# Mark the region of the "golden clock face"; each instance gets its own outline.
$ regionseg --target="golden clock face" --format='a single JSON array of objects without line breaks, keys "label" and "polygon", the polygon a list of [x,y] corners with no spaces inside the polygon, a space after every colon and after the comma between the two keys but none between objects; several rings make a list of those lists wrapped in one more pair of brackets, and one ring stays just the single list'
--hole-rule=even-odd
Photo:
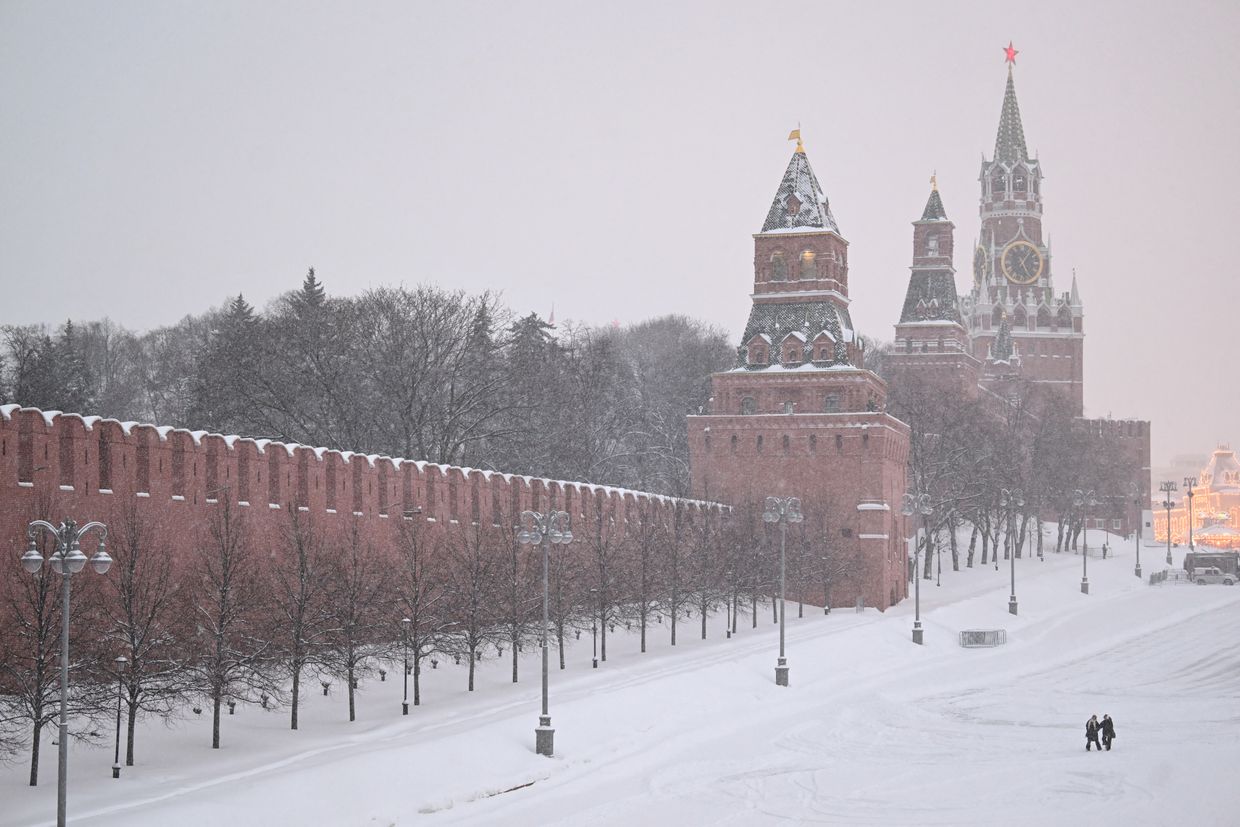
[{"label": "golden clock face", "polygon": [[976,284],[983,282],[989,273],[989,267],[988,254],[984,247],[980,246],[976,247],[973,263],[973,270]]},{"label": "golden clock face", "polygon": [[1001,257],[1001,264],[1004,275],[1011,283],[1025,285],[1034,283],[1042,273],[1044,266],[1044,259],[1036,246],[1026,241],[1020,240],[1010,243],[1004,250]]}]

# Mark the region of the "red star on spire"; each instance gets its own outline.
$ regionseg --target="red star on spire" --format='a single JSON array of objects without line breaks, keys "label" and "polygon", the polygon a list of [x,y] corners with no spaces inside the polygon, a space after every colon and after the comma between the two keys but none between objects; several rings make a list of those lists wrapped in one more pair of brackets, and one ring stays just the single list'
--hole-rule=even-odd
[{"label": "red star on spire", "polygon": [[1010,40],[1008,46],[1004,48],[1007,63],[1014,64],[1016,56],[1019,52],[1013,48],[1013,44]]}]

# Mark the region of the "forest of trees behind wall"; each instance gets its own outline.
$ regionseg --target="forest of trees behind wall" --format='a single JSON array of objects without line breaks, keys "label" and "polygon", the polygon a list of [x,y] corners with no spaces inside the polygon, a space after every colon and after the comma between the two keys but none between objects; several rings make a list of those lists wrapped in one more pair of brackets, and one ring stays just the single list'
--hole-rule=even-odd
[{"label": "forest of trees behind wall", "polygon": [[259,312],[238,295],[219,308],[140,334],[106,320],[3,327],[0,345],[0,401],[79,413],[561,479],[580,480],[678,496],[688,494],[688,454],[685,416],[707,404],[710,373],[730,367],[736,354],[725,333],[681,316],[666,316],[622,328],[553,327],[534,313],[519,317],[494,293],[473,294],[430,286],[374,288],[354,297],[330,297],[311,269],[298,290],[287,293]]}]

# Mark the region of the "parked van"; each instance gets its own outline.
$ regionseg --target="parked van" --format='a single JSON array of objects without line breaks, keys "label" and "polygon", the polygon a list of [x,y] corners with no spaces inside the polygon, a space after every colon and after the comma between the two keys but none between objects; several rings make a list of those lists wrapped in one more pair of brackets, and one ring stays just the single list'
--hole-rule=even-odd
[{"label": "parked van", "polygon": [[1221,583],[1225,585],[1233,585],[1235,581],[1234,575],[1223,572],[1219,567],[1203,567],[1193,569],[1193,579],[1198,585],[1215,584]]}]

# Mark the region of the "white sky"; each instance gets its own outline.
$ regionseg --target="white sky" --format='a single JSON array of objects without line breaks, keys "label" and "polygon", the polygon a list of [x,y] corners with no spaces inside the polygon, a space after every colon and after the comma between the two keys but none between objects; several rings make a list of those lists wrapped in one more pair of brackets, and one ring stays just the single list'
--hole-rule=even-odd
[{"label": "white sky", "polygon": [[812,163],[848,241],[854,320],[863,333],[890,340],[906,286],[913,220],[920,216],[933,169],[957,233],[958,286],[965,288],[977,225],[977,171],[982,154],[992,151],[1005,79],[1002,45],[1015,41],[1017,87],[1028,145],[1045,164],[1045,220],[1058,290],[1066,290],[1075,267],[1086,309],[1086,413],[1153,419],[1155,465],[1183,452],[1204,453],[1237,435],[1240,388],[1232,358],[1240,299],[1236,260],[1240,54],[1240,10],[1232,3],[684,3],[61,3],[0,1],[0,324],[110,316],[138,330],[174,321],[242,291],[257,305],[298,284],[310,264],[337,295],[395,281],[503,291],[513,308],[601,324],[681,311],[740,334],[749,306],[753,243],[793,146],[783,139],[800,121]]}]

